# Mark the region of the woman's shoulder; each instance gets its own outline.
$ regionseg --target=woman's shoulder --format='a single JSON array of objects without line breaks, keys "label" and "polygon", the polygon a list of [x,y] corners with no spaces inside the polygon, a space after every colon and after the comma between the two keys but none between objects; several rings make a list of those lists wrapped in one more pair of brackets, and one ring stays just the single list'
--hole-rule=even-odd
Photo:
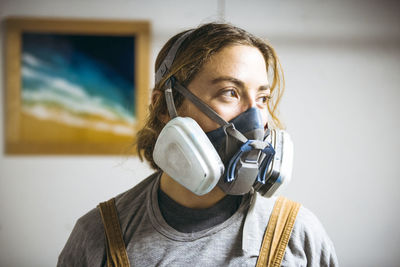
[{"label": "woman's shoulder", "polygon": [[[60,255],[59,258],[58,266],[102,266],[102,261],[105,257],[105,242],[104,229],[100,213],[97,206],[78,219],[65,246]],[[147,191],[150,190],[151,186],[158,176],[158,173],[154,173],[129,190],[115,197],[115,202],[122,229],[127,226],[124,222],[129,221],[129,217],[137,211],[145,202]]]},{"label": "woman's shoulder", "polygon": [[151,190],[153,190],[153,187],[157,185],[157,179],[159,179],[161,172],[155,172],[134,187],[127,191],[115,197],[115,203],[122,231],[125,232],[129,224],[135,223],[134,218],[138,217],[142,217],[146,212],[146,204],[149,202]]},{"label": "woman's shoulder", "polygon": [[[142,206],[145,201],[146,195],[154,181],[158,177],[159,173],[156,172],[146,178],[136,185],[130,189],[114,197],[115,201],[115,205],[118,212],[118,217],[124,217],[126,213],[133,212],[138,206]],[[95,226],[100,225],[103,231],[103,227],[101,217],[97,206],[78,219],[76,226],[78,230],[82,230],[86,232],[96,230]]]},{"label": "woman's shoulder", "polygon": [[299,210],[296,219],[287,248],[286,249],[283,264],[285,266],[292,266],[292,263],[296,262],[298,263],[303,262],[305,266],[338,266],[337,258],[334,246],[331,240],[322,224],[315,214],[309,209],[302,205]]},{"label": "woman's shoulder", "polygon": [[93,209],[78,219],[64,247],[59,256],[57,266],[102,266],[102,262],[105,256],[105,249],[104,245],[105,243],[104,230],[99,212],[95,209]]},{"label": "woman's shoulder", "polygon": [[[310,210],[306,207],[300,203],[300,207],[296,218],[291,237],[297,239],[306,239],[316,241],[314,242],[332,243],[329,238],[322,224],[315,214]],[[266,221],[268,221],[271,214],[276,201],[278,197],[267,198],[257,195],[255,199],[253,209],[257,212],[258,216],[268,217]]]},{"label": "woman's shoulder", "polygon": [[[289,242],[286,248],[282,266],[338,266],[335,250],[333,244],[320,221],[314,213],[307,208],[301,205],[296,218]],[[248,212],[244,227],[244,232],[243,249],[253,255],[258,255],[261,245],[264,233],[277,198],[278,197],[264,198],[256,192],[252,198],[252,202]]]}]

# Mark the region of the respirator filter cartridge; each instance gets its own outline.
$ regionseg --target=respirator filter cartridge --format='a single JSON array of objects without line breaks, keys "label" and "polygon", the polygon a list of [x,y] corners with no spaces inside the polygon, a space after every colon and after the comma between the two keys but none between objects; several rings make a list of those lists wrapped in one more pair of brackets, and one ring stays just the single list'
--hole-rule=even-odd
[{"label": "respirator filter cartridge", "polygon": [[153,158],[156,164],[166,173],[175,180],[188,189],[198,195],[203,195],[211,191],[215,186],[224,172],[224,166],[218,154],[207,136],[195,120],[187,117],[176,117],[168,122],[161,132],[156,142],[153,154]]}]

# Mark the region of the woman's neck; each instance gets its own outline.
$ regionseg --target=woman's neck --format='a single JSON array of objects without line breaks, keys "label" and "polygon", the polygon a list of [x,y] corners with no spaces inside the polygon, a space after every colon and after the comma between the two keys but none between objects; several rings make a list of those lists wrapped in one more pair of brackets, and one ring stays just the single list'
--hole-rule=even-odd
[{"label": "woman's neck", "polygon": [[219,201],[227,195],[217,186],[207,194],[200,196],[195,194],[177,182],[167,174],[163,172],[161,176],[160,187],[163,192],[176,202],[183,206],[190,208],[197,209],[201,209],[208,208],[214,205]]}]

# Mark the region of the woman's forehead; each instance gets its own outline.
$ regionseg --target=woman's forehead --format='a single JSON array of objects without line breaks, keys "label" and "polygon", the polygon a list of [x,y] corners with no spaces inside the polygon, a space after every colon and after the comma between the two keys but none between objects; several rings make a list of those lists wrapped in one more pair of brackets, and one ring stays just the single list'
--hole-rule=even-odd
[{"label": "woman's forehead", "polygon": [[235,45],[231,46],[228,46],[216,53],[206,62],[204,64],[195,78],[198,76],[207,76],[207,79],[213,82],[236,80],[245,82],[249,80],[257,80],[257,82],[265,85],[265,87],[268,83],[266,63],[262,54],[256,47],[244,45]]}]

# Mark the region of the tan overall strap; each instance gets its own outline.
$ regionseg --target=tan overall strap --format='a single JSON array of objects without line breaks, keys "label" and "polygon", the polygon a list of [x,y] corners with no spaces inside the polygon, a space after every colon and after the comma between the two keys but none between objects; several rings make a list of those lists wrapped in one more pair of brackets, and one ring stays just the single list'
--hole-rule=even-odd
[{"label": "tan overall strap", "polygon": [[268,224],[260,251],[256,267],[266,266],[269,267],[279,267],[281,264],[296,218],[298,212],[301,205],[284,197],[279,197],[276,201],[271,215]]},{"label": "tan overall strap", "polygon": [[113,198],[108,201],[100,203],[99,208],[105,230],[106,238],[107,263],[107,267],[129,267],[130,265],[126,250],[120,225],[115,204],[115,199]]}]

